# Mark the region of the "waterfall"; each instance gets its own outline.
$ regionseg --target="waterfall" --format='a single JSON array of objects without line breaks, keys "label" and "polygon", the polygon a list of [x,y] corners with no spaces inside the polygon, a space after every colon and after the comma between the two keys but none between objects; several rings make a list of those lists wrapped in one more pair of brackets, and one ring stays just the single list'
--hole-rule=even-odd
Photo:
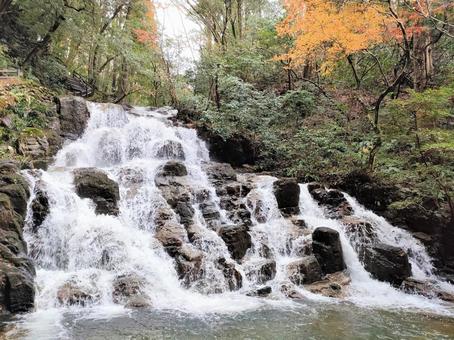
[{"label": "waterfall", "polygon": [[[339,220],[331,219],[311,196],[306,185],[300,184],[300,214],[294,218],[305,221],[307,228],[299,228],[279,211],[273,189],[274,177],[249,174],[238,175],[237,182],[250,187],[250,191],[239,199],[238,204],[244,206],[250,215],[249,233],[252,243],[241,261],[235,261],[226,244],[217,231],[219,227],[235,224],[235,219],[222,199],[207,169],[211,163],[208,151],[203,141],[198,138],[195,130],[177,126],[170,119],[176,112],[169,109],[152,110],[138,107],[128,112],[119,105],[88,103],[91,116],[84,134],[77,140],[66,144],[56,157],[55,163],[46,171],[26,173],[33,186],[41,185],[49,199],[49,213],[37,231],[32,228],[30,206],[25,237],[37,269],[36,284],[36,312],[29,321],[50,310],[56,315],[69,311],[97,316],[127,313],[128,309],[114,300],[114,281],[120,277],[140,277],[141,292],[148,298],[152,309],[167,309],[197,314],[237,312],[272,305],[287,306],[292,303],[282,291],[283,285],[289,285],[287,265],[301,257],[301,249],[311,242],[311,232],[318,227],[329,227],[339,232],[344,257],[351,282],[345,300],[362,306],[393,307],[410,307],[438,313],[451,313],[439,300],[404,293],[388,284],[373,279],[360,262],[356,248],[358,240],[350,238]],[[190,209],[194,211],[192,225],[197,225],[197,237],[192,241],[186,235],[183,240],[191,250],[203,254],[199,276],[190,282],[183,283],[175,267],[175,260],[156,238],[158,212],[168,208],[168,202],[156,182],[163,165],[177,157],[185,166],[188,172],[183,187],[188,188]],[[385,220],[362,207],[351,196],[344,195],[353,208],[353,214],[366,220],[374,226],[380,241],[409,251],[413,276],[418,279],[430,280],[447,289],[453,288],[435,277],[430,257],[421,244],[408,233],[391,225]],[[93,200],[79,197],[74,187],[74,169],[95,168],[103,171],[120,186],[119,216],[96,214]],[[66,305],[59,298],[59,289],[70,283],[90,298],[82,303]],[[295,287],[296,292],[308,300],[337,301],[311,293],[302,286]],[[233,290],[225,271],[240,273],[242,285]],[[268,299],[251,296],[250,292],[265,286],[271,287],[272,292]],[[268,280],[263,279],[260,269],[265,263],[272,272]],[[177,225],[183,224],[174,211],[168,220]],[[199,194],[205,196],[202,201],[198,199]],[[46,317],[51,322],[55,322],[55,318]]]}]

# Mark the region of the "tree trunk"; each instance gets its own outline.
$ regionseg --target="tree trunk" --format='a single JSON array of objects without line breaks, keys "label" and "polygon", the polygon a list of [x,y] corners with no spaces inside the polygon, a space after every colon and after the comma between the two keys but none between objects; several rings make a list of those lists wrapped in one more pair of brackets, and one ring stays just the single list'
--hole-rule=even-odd
[{"label": "tree trunk", "polygon": [[424,90],[430,81],[433,75],[434,69],[433,63],[432,48],[432,43],[430,33],[426,31],[413,35],[413,86],[416,91],[420,91]]},{"label": "tree trunk", "polygon": [[239,39],[242,39],[243,33],[243,1],[241,0],[237,0],[237,15],[238,29],[238,33]]},{"label": "tree trunk", "polygon": [[12,2],[12,0],[0,0],[0,17],[1,17],[5,14],[6,14],[8,9]]}]

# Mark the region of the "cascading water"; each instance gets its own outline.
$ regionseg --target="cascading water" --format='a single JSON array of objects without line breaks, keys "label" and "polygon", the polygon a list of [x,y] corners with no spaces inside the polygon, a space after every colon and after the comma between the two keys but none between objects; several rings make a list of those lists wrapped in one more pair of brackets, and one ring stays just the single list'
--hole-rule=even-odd
[{"label": "cascading water", "polygon": [[[65,145],[48,171],[26,173],[33,187],[39,184],[49,197],[49,214],[37,231],[33,230],[30,207],[25,237],[37,268],[36,287],[36,312],[25,319],[24,328],[32,328],[35,336],[43,328],[55,334],[62,326],[57,322],[65,311],[93,317],[110,316],[129,311],[113,299],[115,280],[119,277],[140,277],[141,292],[147,297],[151,309],[180,311],[193,314],[238,312],[270,305],[290,306],[295,303],[288,299],[282,290],[283,285],[290,285],[287,269],[288,264],[300,258],[303,245],[311,243],[311,232],[318,227],[329,227],[339,232],[348,273],[352,280],[345,299],[361,306],[396,307],[409,307],[449,315],[450,309],[439,301],[404,293],[385,283],[374,280],[361,264],[357,254],[355,240],[348,236],[343,225],[337,220],[328,218],[326,213],[311,196],[306,185],[300,185],[300,213],[297,217],[305,221],[307,229],[299,228],[280,213],[273,191],[274,177],[245,174],[238,176],[238,181],[250,185],[252,190],[240,201],[251,214],[249,231],[252,245],[242,260],[235,262],[226,244],[216,231],[219,227],[236,223],[224,208],[206,168],[210,161],[207,149],[194,130],[176,126],[169,120],[175,112],[171,110],[152,110],[137,108],[127,112],[121,106],[110,104],[89,104],[91,115],[86,131],[80,139]],[[197,226],[197,237],[190,241],[186,235],[184,241],[192,250],[203,253],[199,275],[190,282],[182,283],[175,267],[175,261],[156,238],[158,212],[169,207],[157,181],[162,166],[172,158],[179,158],[189,172],[184,184],[189,188],[189,202],[194,212],[190,226]],[[383,219],[362,207],[351,196],[345,195],[355,214],[373,224],[380,241],[409,250],[413,276],[419,279],[430,280],[447,289],[453,289],[434,275],[431,260],[423,246],[406,232],[392,226]],[[109,177],[120,185],[119,216],[96,214],[93,200],[80,198],[75,190],[73,170],[80,168],[95,168],[103,170]],[[76,287],[86,299],[70,305],[64,302],[59,295],[65,285]],[[230,293],[231,283],[225,275],[226,267],[241,274],[242,288]],[[250,297],[250,292],[265,285],[273,288],[269,298]],[[294,286],[297,292],[309,300],[337,301],[313,294],[301,287]],[[265,280],[259,269],[265,263],[271,264],[271,274]],[[169,219],[174,225],[183,223],[173,211]],[[202,192],[206,199],[202,203],[197,197]],[[231,266],[219,267],[219,259]],[[207,218],[207,205],[214,217]]]}]

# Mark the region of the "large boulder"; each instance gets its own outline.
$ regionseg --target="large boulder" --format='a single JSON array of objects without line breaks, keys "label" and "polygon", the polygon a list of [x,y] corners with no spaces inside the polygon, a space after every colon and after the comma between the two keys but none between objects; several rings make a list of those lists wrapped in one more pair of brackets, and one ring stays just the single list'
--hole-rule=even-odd
[{"label": "large boulder", "polygon": [[59,99],[59,104],[57,109],[59,116],[61,133],[62,137],[69,139],[75,140],[82,135],[87,125],[90,115],[90,113],[87,106],[87,102],[82,98],[78,97],[69,96],[67,97],[63,97]]},{"label": "large boulder", "polygon": [[35,270],[33,264],[27,255],[27,248],[22,234],[27,207],[27,202],[30,195],[27,182],[19,173],[18,163],[1,161],[0,164],[0,313],[11,313],[26,312],[32,310],[34,305],[34,282]]},{"label": "large boulder", "polygon": [[178,161],[168,161],[162,168],[160,174],[159,172],[159,176],[167,177],[172,176],[179,177],[188,175],[187,169],[183,163]]},{"label": "large boulder", "polygon": [[322,274],[320,266],[314,255],[308,256],[290,263],[287,267],[288,275],[290,281],[297,285],[309,284],[318,281],[322,279]]},{"label": "large boulder", "polygon": [[97,214],[118,215],[119,211],[118,204],[119,196],[119,188],[117,183],[109,178],[108,178],[107,174],[102,171],[90,168],[86,168],[82,169],[78,169],[74,171],[74,182],[77,194],[82,198],[88,198],[92,199],[96,206],[95,210]]},{"label": "large boulder", "polygon": [[366,247],[360,257],[360,258],[363,263],[366,270],[371,273],[373,277],[381,281],[389,282],[394,285],[398,286],[407,278],[411,276],[411,267],[406,252],[401,248],[379,243],[371,247]]},{"label": "large boulder", "polygon": [[227,226],[222,226],[219,230],[219,235],[225,243],[233,259],[237,260],[241,260],[244,256],[252,244],[250,235],[246,226],[242,225],[229,225]]},{"label": "large boulder", "polygon": [[206,141],[210,154],[211,158],[221,162],[229,163],[233,166],[240,166],[246,164],[254,164],[255,160],[255,148],[253,142],[245,136],[238,134],[233,135],[227,138],[223,137],[212,130],[204,126],[205,127],[198,127],[198,134],[200,138]]},{"label": "large boulder", "polygon": [[324,227],[320,227],[315,230],[312,235],[312,250],[320,265],[321,269],[324,274],[328,274],[344,270],[346,267],[343,257],[342,248],[338,232],[332,229]]},{"label": "large boulder", "polygon": [[278,207],[285,215],[290,215],[299,213],[299,202],[300,188],[298,184],[295,180],[291,179],[281,179],[274,182],[273,187],[275,196],[277,201]]}]

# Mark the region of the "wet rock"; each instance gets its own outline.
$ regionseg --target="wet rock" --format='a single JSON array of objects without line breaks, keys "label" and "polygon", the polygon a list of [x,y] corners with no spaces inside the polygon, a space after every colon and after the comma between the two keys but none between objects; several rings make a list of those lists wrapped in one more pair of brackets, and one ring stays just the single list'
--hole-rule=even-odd
[{"label": "wet rock", "polygon": [[287,266],[288,276],[291,282],[297,285],[308,284],[321,280],[322,275],[320,266],[315,256],[308,256],[298,260],[291,263]]},{"label": "wet rock", "polygon": [[333,189],[334,190],[327,190],[318,183],[312,183],[308,185],[308,189],[313,198],[317,201],[319,205],[325,206],[328,210],[330,217],[335,218],[341,218],[345,216],[351,215],[353,210],[349,204],[341,191]]},{"label": "wet rock", "polygon": [[252,296],[265,297],[271,294],[272,290],[272,288],[268,286],[266,286],[257,289],[246,294],[248,296]]},{"label": "wet rock", "polygon": [[59,104],[57,109],[60,121],[60,125],[61,133],[62,137],[74,140],[82,135],[87,125],[90,115],[86,102],[83,98],[70,96],[66,97],[59,98]]},{"label": "wet rock", "polygon": [[345,231],[350,238],[361,244],[370,244],[376,241],[377,236],[375,231],[372,225],[368,222],[359,218],[351,216],[346,216],[342,219],[342,223],[346,226]]},{"label": "wet rock", "polygon": [[156,152],[156,157],[163,159],[168,159],[185,160],[185,156],[184,152],[183,147],[179,142],[169,140],[169,141],[164,142],[164,144],[159,147]]},{"label": "wet rock", "polygon": [[268,281],[273,279],[276,275],[276,262],[273,260],[264,260],[254,264],[252,269],[246,273],[248,278],[257,282],[258,283],[264,283]]},{"label": "wet rock", "polygon": [[60,304],[67,305],[80,305],[84,306],[88,302],[92,301],[94,298],[90,293],[84,290],[73,283],[67,283],[58,289],[57,294],[57,298]]},{"label": "wet rock", "polygon": [[47,194],[44,189],[44,184],[39,181],[36,184],[35,193],[35,197],[31,203],[32,215],[32,230],[36,233],[38,229],[42,224],[46,218],[49,213],[49,200]]},{"label": "wet rock", "polygon": [[227,262],[225,258],[222,258],[218,260],[217,267],[221,270],[222,270],[224,278],[225,278],[229,287],[230,291],[234,291],[240,289],[242,286],[242,277],[240,272],[235,268],[235,264],[231,262]]},{"label": "wet rock", "polygon": [[220,213],[214,202],[206,202],[208,203],[203,203],[199,205],[199,208],[201,212],[203,217],[208,223],[213,220],[217,220],[220,219]]},{"label": "wet rock", "polygon": [[335,298],[342,298],[346,296],[346,291],[351,280],[347,274],[343,272],[337,272],[325,276],[324,280],[315,282],[309,285],[305,285],[305,288],[312,293]]},{"label": "wet rock", "polygon": [[365,248],[363,253],[360,254],[360,258],[363,263],[366,270],[371,273],[373,277],[381,281],[385,281],[397,286],[398,286],[407,278],[411,275],[411,267],[406,252],[401,248],[379,243],[373,246]]},{"label": "wet rock", "polygon": [[255,158],[255,148],[252,141],[242,135],[233,135],[226,139],[207,127],[198,127],[198,133],[199,137],[207,142],[207,146],[209,150],[211,158],[221,162],[229,163],[233,166],[240,166],[244,164],[254,164]]},{"label": "wet rock", "polygon": [[178,250],[175,257],[176,267],[177,272],[180,280],[182,280],[184,285],[188,287],[203,276],[202,262],[203,256],[203,252],[185,244]]},{"label": "wet rock", "polygon": [[[3,193],[8,196],[11,203],[12,208],[24,219],[26,214],[27,208],[27,203],[30,196],[29,188],[27,182],[20,174],[16,173],[8,173],[0,176],[0,193]],[[19,171],[19,169],[16,170]]]},{"label": "wet rock", "polygon": [[186,226],[187,225],[191,224],[192,220],[192,216],[193,217],[195,212],[194,209],[190,203],[186,202],[178,202],[174,210],[179,215],[180,219],[180,223]]},{"label": "wet rock", "polygon": [[14,162],[2,161],[0,164],[0,312],[4,313],[9,312],[14,313],[30,311],[33,307],[34,301],[34,283],[35,270],[33,264],[26,254],[27,250],[25,241],[22,234],[29,195],[29,191],[27,181],[17,172],[19,171],[18,164]]},{"label": "wet rock", "polygon": [[187,237],[186,231],[182,226],[176,223],[168,222],[163,225],[156,228],[155,238],[163,245],[166,250],[171,256],[175,256],[177,250],[186,240],[186,235]]},{"label": "wet rock", "polygon": [[454,302],[454,294],[445,291],[435,286],[432,282],[424,281],[417,280],[413,278],[406,278],[402,283],[400,287],[403,290],[407,293],[416,294],[425,296],[429,298],[437,298],[449,302]]},{"label": "wet rock", "polygon": [[303,300],[305,299],[303,295],[297,291],[296,287],[292,285],[288,284],[285,284],[280,287],[281,292],[287,297],[294,300]]},{"label": "wet rock", "polygon": [[299,213],[299,202],[300,188],[298,184],[295,180],[291,179],[283,179],[279,180],[273,183],[274,192],[278,205],[278,207],[284,215],[288,215],[287,216]]},{"label": "wet rock", "polygon": [[221,163],[211,162],[206,165],[205,164],[205,169],[207,172],[210,179],[216,182],[222,181],[221,182],[237,181],[237,175],[231,165],[226,163]]},{"label": "wet rock", "polygon": [[179,177],[188,175],[188,173],[186,167],[183,163],[176,161],[168,161],[163,167],[159,175],[164,177],[173,176]]},{"label": "wet rock", "polygon": [[3,312],[7,311],[13,313],[27,312],[32,310],[34,306],[34,298],[35,294],[33,280],[35,272],[31,273],[24,268],[16,268],[5,262],[0,262],[0,308]]},{"label": "wet rock", "polygon": [[92,199],[96,206],[95,212],[98,214],[118,215],[119,211],[117,203],[119,199],[119,188],[117,183],[109,178],[105,173],[99,170],[90,168],[86,168],[84,169],[78,169],[74,171],[74,182],[77,194],[82,198],[88,198]]},{"label": "wet rock", "polygon": [[328,274],[344,270],[346,267],[343,257],[342,248],[338,232],[329,228],[322,227],[315,230],[312,235],[312,250],[320,265],[321,269],[324,274]]},{"label": "wet rock", "polygon": [[113,283],[113,292],[112,294],[114,303],[123,304],[130,307],[143,307],[151,305],[148,297],[143,293],[144,279],[134,274],[127,275],[122,275],[116,278]]},{"label": "wet rock", "polygon": [[233,259],[237,260],[241,260],[244,256],[252,244],[250,235],[246,226],[242,225],[230,225],[228,226],[223,226],[219,229],[218,233],[225,243]]}]

